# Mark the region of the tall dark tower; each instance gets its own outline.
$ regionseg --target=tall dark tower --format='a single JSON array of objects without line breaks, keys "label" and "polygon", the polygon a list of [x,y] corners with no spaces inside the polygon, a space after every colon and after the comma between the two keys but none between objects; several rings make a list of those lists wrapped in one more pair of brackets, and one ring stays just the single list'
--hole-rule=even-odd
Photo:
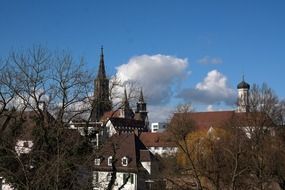
[{"label": "tall dark tower", "polygon": [[135,118],[139,120],[145,121],[145,125],[148,126],[148,115],[146,103],[145,104],[142,90],[141,88],[139,100],[137,103],[137,108],[135,113],[136,117]]},{"label": "tall dark tower", "polygon": [[123,118],[129,119],[133,119],[133,118],[135,114],[134,114],[132,109],[130,107],[127,95],[126,88],[124,90],[124,97],[122,103],[122,109],[121,107],[122,112],[121,114]]},{"label": "tall dark tower", "polygon": [[106,76],[104,61],[103,47],[101,47],[101,51],[99,67],[97,77],[94,82],[94,97],[91,118],[92,121],[99,121],[102,116],[103,116],[105,112],[110,111],[111,111],[112,107],[112,103],[109,98],[109,80]]}]

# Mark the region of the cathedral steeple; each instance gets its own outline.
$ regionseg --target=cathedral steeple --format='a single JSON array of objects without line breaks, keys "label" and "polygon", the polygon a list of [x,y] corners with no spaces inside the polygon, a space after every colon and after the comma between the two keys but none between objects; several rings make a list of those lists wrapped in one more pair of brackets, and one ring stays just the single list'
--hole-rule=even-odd
[{"label": "cathedral steeple", "polygon": [[97,78],[106,78],[106,74],[104,60],[103,46],[101,46],[101,50],[100,59],[99,68]]},{"label": "cathedral steeple", "polygon": [[105,114],[103,113],[110,111],[112,108],[112,104],[109,98],[109,80],[106,76],[106,74],[104,62],[104,58],[103,47],[101,47],[101,51],[100,58],[99,67],[97,77],[94,82],[94,98],[92,107],[91,120],[94,121],[100,121],[101,117]]}]

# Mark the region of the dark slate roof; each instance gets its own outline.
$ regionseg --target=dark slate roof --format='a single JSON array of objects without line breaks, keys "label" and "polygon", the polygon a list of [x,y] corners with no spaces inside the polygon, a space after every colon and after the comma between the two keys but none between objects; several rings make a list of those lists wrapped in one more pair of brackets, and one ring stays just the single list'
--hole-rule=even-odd
[{"label": "dark slate roof", "polygon": [[122,132],[131,132],[137,130],[140,132],[146,132],[147,130],[147,128],[145,128],[145,122],[140,120],[131,119],[123,118],[111,118],[109,119],[115,128],[117,132],[121,133]]},{"label": "dark slate roof", "polygon": [[238,84],[237,87],[239,89],[250,89],[250,85],[243,80],[243,81]]},{"label": "dark slate roof", "polygon": [[[108,166],[108,159],[110,156],[114,156],[115,160],[115,161],[114,165],[117,171],[122,172],[132,172],[136,173],[140,170],[141,166],[141,161],[149,160],[151,154],[135,134],[131,133],[133,134],[127,134],[113,135],[111,138],[107,139],[106,143],[103,145],[99,152],[96,153],[97,157],[101,158],[101,162],[99,166],[95,165],[94,167],[96,171],[112,171],[115,169],[111,167],[113,166]],[[127,166],[123,166],[121,162],[121,158],[126,157],[128,158],[128,164]]]}]

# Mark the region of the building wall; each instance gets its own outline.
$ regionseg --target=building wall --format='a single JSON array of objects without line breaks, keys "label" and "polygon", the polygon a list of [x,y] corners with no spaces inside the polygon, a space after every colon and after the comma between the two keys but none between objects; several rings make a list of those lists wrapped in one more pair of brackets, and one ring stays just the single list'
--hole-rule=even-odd
[{"label": "building wall", "polygon": [[238,89],[238,107],[237,111],[240,112],[247,112],[248,110],[247,111],[248,107],[248,100],[249,102],[248,98],[249,94],[248,93],[248,89]]},{"label": "building wall", "polygon": [[174,155],[176,154],[178,149],[176,148],[178,147],[148,147],[148,148],[153,154],[157,154],[161,156],[169,156]]},{"label": "building wall", "polygon": [[151,173],[151,162],[150,161],[148,162],[141,162],[142,166],[147,170],[150,175]]},{"label": "building wall", "polygon": [[28,154],[30,152],[33,145],[33,142],[30,140],[18,140],[15,147],[15,151],[16,151],[18,155],[23,154]]},{"label": "building wall", "polygon": [[166,127],[166,123],[160,122],[155,122],[157,123],[152,123],[151,126],[151,131],[152,133],[161,132],[165,131]]},{"label": "building wall", "polygon": [[14,190],[14,188],[13,188],[8,184],[5,182],[5,178],[4,180],[1,176],[0,179],[0,189],[3,190]]},{"label": "building wall", "polygon": [[115,128],[110,120],[109,120],[106,125],[106,132],[108,137],[110,137],[117,133]]},{"label": "building wall", "polygon": [[[116,180],[114,184],[115,185],[113,189],[116,190],[117,190],[123,185],[124,181],[124,176],[130,175],[133,176],[129,178],[123,189],[126,190],[137,190],[137,174],[133,173],[129,173],[117,172],[116,176]],[[111,174],[110,172],[98,171],[99,172],[95,171],[93,173],[93,184],[94,190],[105,190],[107,187],[111,178]]]}]

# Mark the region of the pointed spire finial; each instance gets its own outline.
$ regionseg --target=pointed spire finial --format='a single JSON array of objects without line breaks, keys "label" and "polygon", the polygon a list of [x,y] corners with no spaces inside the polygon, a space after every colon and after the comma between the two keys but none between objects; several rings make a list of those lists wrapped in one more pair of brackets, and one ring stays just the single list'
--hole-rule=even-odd
[{"label": "pointed spire finial", "polygon": [[143,91],[141,87],[140,92],[139,102],[144,102]]},{"label": "pointed spire finial", "polygon": [[244,81],[244,73],[242,76],[242,81]]},{"label": "pointed spire finial", "polygon": [[100,78],[106,78],[106,74],[105,69],[104,61],[103,46],[101,46],[101,50],[100,59],[99,68],[97,77]]},{"label": "pointed spire finial", "polygon": [[104,47],[103,49],[103,45],[101,45],[101,56],[104,56],[103,51]]},{"label": "pointed spire finial", "polygon": [[128,101],[127,95],[127,91],[125,86],[124,91],[124,101]]}]

